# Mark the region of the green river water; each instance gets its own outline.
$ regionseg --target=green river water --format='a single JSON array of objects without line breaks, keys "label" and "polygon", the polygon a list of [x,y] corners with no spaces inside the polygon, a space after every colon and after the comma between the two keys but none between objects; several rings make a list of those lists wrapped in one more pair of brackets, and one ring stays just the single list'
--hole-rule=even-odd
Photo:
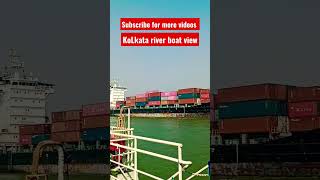
[{"label": "green river water", "polygon": [[[184,179],[190,176],[190,173],[197,171],[208,163],[210,156],[210,123],[208,118],[192,118],[188,119],[174,118],[131,118],[131,126],[135,129],[134,134],[136,135],[153,138],[181,143],[183,144],[182,153],[183,151],[183,160],[192,161],[192,165],[188,168],[184,174]],[[178,168],[176,164],[168,161],[146,155],[140,154],[138,156],[138,165],[139,169],[164,178],[169,178]],[[173,157],[177,157],[177,149],[171,146],[163,145],[141,141],[138,141],[138,146],[139,148],[166,155]],[[193,179],[205,180],[203,179],[209,179],[209,177],[197,177]],[[142,180],[150,178],[141,175],[138,177]],[[111,120],[111,125],[116,122],[116,118],[112,117]],[[207,174],[207,171],[202,172]]]}]

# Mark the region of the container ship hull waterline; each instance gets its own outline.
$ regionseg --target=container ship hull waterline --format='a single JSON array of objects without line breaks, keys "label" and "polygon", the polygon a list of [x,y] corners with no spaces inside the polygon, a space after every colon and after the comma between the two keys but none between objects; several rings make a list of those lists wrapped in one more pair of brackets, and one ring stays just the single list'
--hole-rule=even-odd
[{"label": "container ship hull waterline", "polygon": [[119,114],[122,106],[130,107],[131,116],[134,117],[194,117],[205,116],[209,118],[210,108],[210,102],[212,97],[209,89],[193,88],[189,88],[185,89],[180,89],[176,91],[162,92],[157,90],[153,91],[149,91],[142,94],[138,94],[135,96],[126,97],[125,101],[116,101],[116,108],[111,110],[111,115],[115,116]]}]

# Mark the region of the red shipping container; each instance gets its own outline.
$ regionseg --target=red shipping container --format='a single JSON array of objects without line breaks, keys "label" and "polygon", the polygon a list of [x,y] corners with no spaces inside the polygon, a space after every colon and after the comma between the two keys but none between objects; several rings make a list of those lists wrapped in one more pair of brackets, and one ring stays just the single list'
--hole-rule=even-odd
[{"label": "red shipping container", "polygon": [[177,100],[164,100],[166,101],[161,101],[161,105],[172,105],[177,104]]},{"label": "red shipping container", "polygon": [[236,87],[220,89],[218,91],[217,98],[216,96],[217,103],[225,103],[242,101],[257,100],[267,99],[274,100],[287,100],[287,86],[283,85],[269,84],[259,84],[257,85],[252,85]]},{"label": "red shipping container", "polygon": [[74,121],[69,121],[65,122],[65,131],[80,131],[81,127],[81,121],[79,120],[72,120]]},{"label": "red shipping container", "polygon": [[135,106],[136,101],[134,100],[127,100],[125,105],[130,107]]},{"label": "red shipping container", "polygon": [[320,87],[290,87],[288,90],[288,101],[291,102],[309,101],[320,101]]},{"label": "red shipping container", "polygon": [[147,102],[148,100],[148,98],[147,97],[143,97],[141,98],[136,98],[136,102]]},{"label": "red shipping container", "polygon": [[316,116],[320,113],[319,112],[318,102],[299,102],[297,103],[289,103],[288,106],[288,111],[289,117],[293,118],[300,117]]},{"label": "red shipping container", "polygon": [[51,139],[51,140],[59,142],[64,142],[65,136],[64,132],[53,132],[50,137]]},{"label": "red shipping container", "polygon": [[153,93],[149,93],[148,96],[149,97],[157,97],[161,96],[161,92],[151,92]]},{"label": "red shipping container", "polygon": [[200,93],[200,98],[205,99],[209,99],[210,98],[210,94],[208,93]]},{"label": "red shipping container", "polygon": [[109,121],[108,116],[95,116],[93,117],[87,117],[83,118],[82,123],[82,129],[96,128],[100,128],[109,127],[110,125]]},{"label": "red shipping container", "polygon": [[210,103],[210,99],[208,98],[201,98],[200,101],[202,103]]},{"label": "red shipping container", "polygon": [[210,89],[200,89],[200,94],[203,94],[201,93],[206,94],[210,94]]},{"label": "red shipping container", "polygon": [[64,119],[64,113],[62,112],[53,112],[51,113],[52,121],[53,122],[63,121]]},{"label": "red shipping container", "polygon": [[198,99],[193,99],[195,98],[191,99],[180,99],[178,100],[178,104],[193,104],[198,103]]},{"label": "red shipping container", "polygon": [[24,145],[31,145],[32,143],[32,135],[20,135],[19,138],[19,144]]},{"label": "red shipping container", "polygon": [[65,124],[67,123],[65,122],[54,122],[56,123],[52,123],[52,132],[64,132],[66,129]]},{"label": "red shipping container", "polygon": [[320,117],[305,117],[301,118],[291,118],[289,121],[289,125],[291,133],[292,132],[298,132],[307,131],[315,129],[319,129],[320,127]]},{"label": "red shipping container", "polygon": [[161,105],[161,101],[149,101],[148,104],[148,106],[157,106]]},{"label": "red shipping container", "polygon": [[180,89],[176,92],[179,94],[187,94],[196,93],[200,93],[200,89],[198,88],[188,88],[186,89]]},{"label": "red shipping container", "polygon": [[145,94],[138,94],[136,95],[136,99],[139,98],[144,98],[148,97],[148,93],[143,93]]},{"label": "red shipping container", "polygon": [[278,123],[277,122],[277,117],[271,117],[265,116],[267,117],[260,117],[240,118],[232,119],[222,120],[220,126],[220,132],[223,134],[229,134],[248,133],[268,133],[272,131],[272,129],[276,128]]},{"label": "red shipping container", "polygon": [[64,138],[63,142],[79,142],[80,140],[80,135],[81,137],[80,132],[81,131],[75,131],[71,132],[64,132]]},{"label": "red shipping container", "polygon": [[81,110],[69,110],[71,111],[66,111],[64,112],[65,116],[65,120],[64,118],[65,121],[74,120],[79,120],[81,117]]},{"label": "red shipping container", "polygon": [[109,114],[109,106],[111,106],[107,103],[96,103],[98,104],[83,105],[82,110],[82,116],[85,117],[90,116],[105,115]]},{"label": "red shipping container", "polygon": [[121,105],[125,104],[125,101],[118,101],[117,100],[116,105]]},{"label": "red shipping container", "polygon": [[27,135],[44,134],[50,134],[51,132],[51,125],[49,124],[36,124],[34,125],[23,125],[19,127],[19,131],[21,135]]}]

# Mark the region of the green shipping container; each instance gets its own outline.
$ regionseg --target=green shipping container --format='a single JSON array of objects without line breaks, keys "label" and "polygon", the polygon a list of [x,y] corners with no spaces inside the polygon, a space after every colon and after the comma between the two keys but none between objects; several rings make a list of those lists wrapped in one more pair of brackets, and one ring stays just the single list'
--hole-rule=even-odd
[{"label": "green shipping container", "polygon": [[40,135],[36,135],[32,136],[32,140],[31,140],[33,145],[37,144],[43,141],[51,139],[49,138],[51,137],[47,134],[44,134]]},{"label": "green shipping container", "polygon": [[156,96],[154,97],[150,97],[149,96],[148,101],[161,101],[161,97],[160,96]]},{"label": "green shipping container", "polygon": [[187,94],[180,94],[178,95],[178,99],[193,99],[200,98],[200,94],[198,93],[191,93]]},{"label": "green shipping container", "polygon": [[263,100],[260,100],[256,101],[251,101],[241,102],[222,104],[218,105],[218,113],[219,119],[240,118],[250,117],[267,116],[286,116],[287,114],[287,104],[288,103],[279,101]]}]

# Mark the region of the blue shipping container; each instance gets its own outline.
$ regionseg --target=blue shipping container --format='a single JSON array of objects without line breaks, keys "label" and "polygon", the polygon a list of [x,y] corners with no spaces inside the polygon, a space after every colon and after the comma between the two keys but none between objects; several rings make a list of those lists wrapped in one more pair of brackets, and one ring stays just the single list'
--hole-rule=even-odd
[{"label": "blue shipping container", "polygon": [[136,102],[136,106],[138,106],[143,107],[147,105],[147,102]]}]

